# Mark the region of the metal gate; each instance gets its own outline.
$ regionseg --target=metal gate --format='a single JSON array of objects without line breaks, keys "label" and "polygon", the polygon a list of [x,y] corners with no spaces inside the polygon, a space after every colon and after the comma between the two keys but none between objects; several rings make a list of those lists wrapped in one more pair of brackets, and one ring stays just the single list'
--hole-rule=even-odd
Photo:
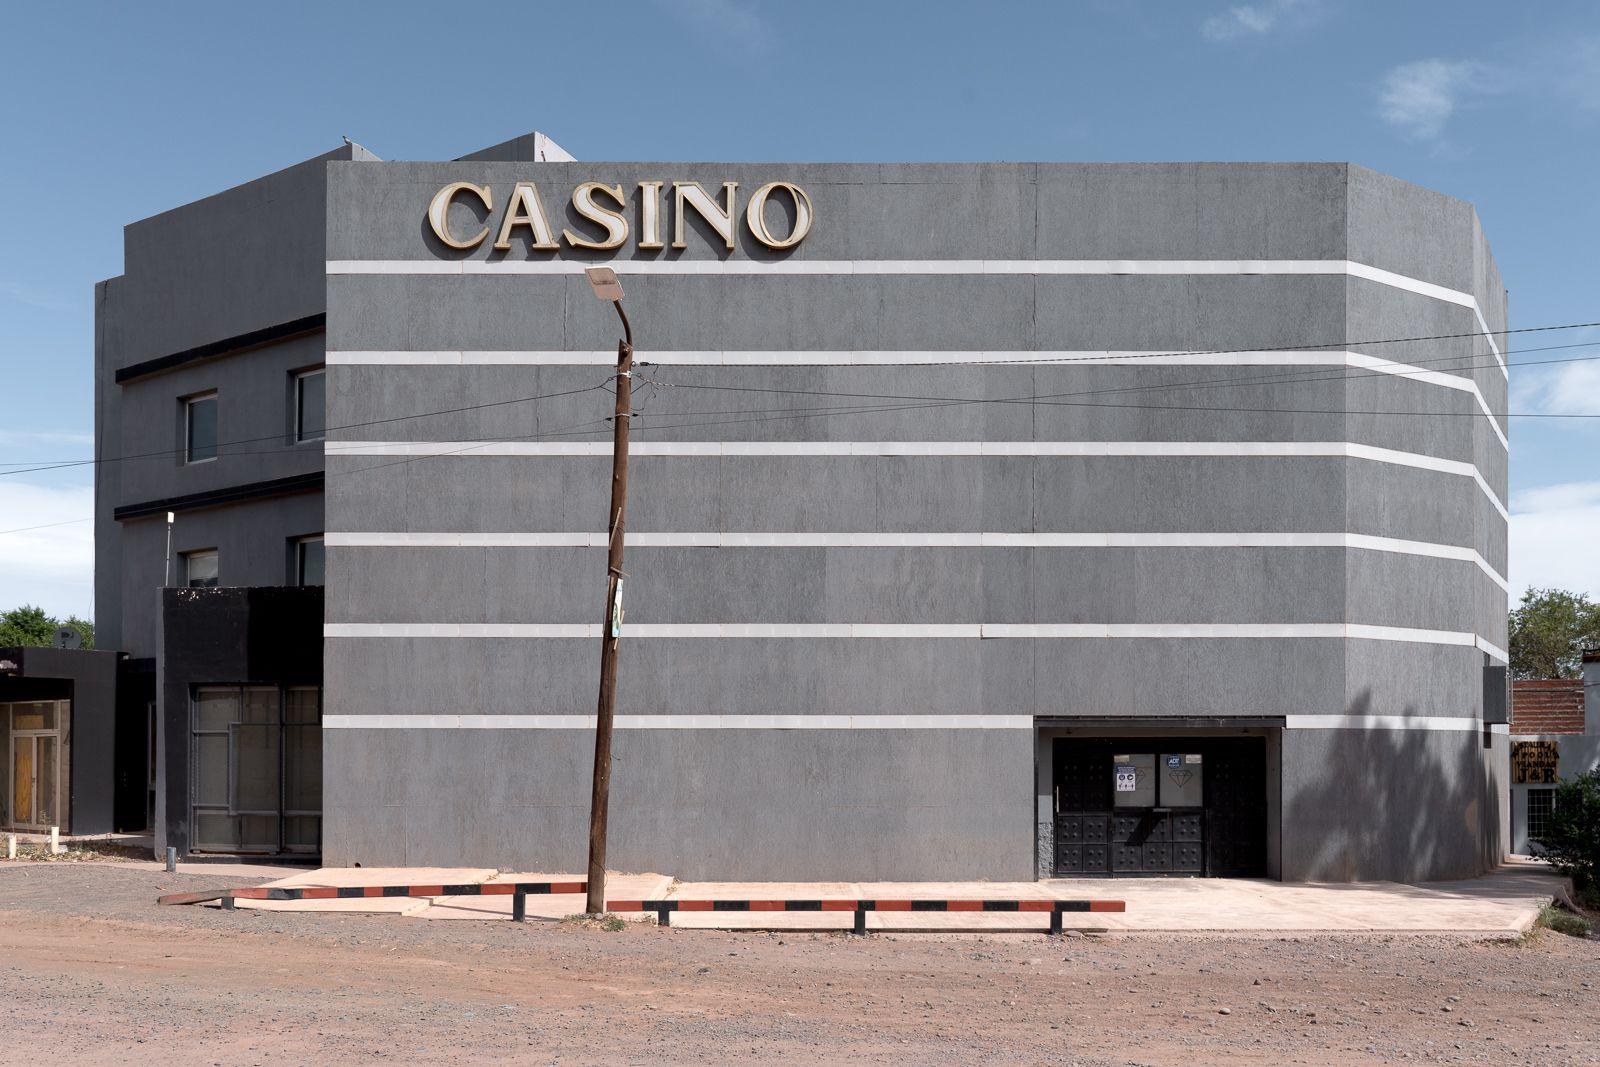
[{"label": "metal gate", "polygon": [[1265,873],[1266,792],[1265,747],[1263,738],[1149,738],[1093,739],[1061,738],[1053,743],[1055,859],[1056,876],[1119,875],[1257,876]]},{"label": "metal gate", "polygon": [[191,806],[193,851],[264,855],[310,854],[320,851],[321,805],[321,736],[320,689],[313,687],[239,686],[197,686],[192,705],[191,739],[193,767]]}]

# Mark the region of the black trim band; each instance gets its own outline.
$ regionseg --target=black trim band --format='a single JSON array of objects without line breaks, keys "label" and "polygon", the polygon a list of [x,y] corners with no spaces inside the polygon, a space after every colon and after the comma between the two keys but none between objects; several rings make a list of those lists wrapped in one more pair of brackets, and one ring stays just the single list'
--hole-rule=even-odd
[{"label": "black trim band", "polygon": [[303,474],[127,505],[114,509],[113,518],[119,522],[153,515],[168,511],[184,511],[256,499],[323,490],[325,483],[325,474],[321,470]]},{"label": "black trim band", "polygon": [[118,369],[115,373],[115,382],[122,384],[140,378],[168,371],[187,364],[242,352],[271,343],[321,331],[326,328],[326,312],[315,314],[166,355]]}]

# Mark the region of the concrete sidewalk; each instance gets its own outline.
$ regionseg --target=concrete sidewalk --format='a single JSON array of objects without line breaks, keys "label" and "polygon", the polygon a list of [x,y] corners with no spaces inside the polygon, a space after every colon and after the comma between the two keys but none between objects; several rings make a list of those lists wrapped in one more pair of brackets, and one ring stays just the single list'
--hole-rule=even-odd
[{"label": "concrete sidewalk", "polygon": [[[1116,899],[1127,901],[1126,913],[1067,914],[1066,928],[1132,933],[1220,933],[1245,936],[1337,932],[1403,934],[1445,933],[1489,937],[1515,936],[1526,931],[1565,883],[1542,865],[1516,861],[1486,876],[1463,881],[1426,883],[1289,884],[1246,879],[1094,879],[1007,883],[682,883],[662,874],[611,874],[607,880],[610,899],[817,899],[821,898]],[[238,907],[277,911],[369,912],[435,919],[510,920],[511,896],[364,898],[296,901],[238,901]],[[498,872],[491,869],[392,868],[341,868],[297,872],[264,884],[283,887],[460,884],[577,880],[581,875],[541,872]],[[1042,914],[869,912],[869,930],[1002,932],[1046,929],[1048,917]],[[678,912],[673,917],[674,927],[785,931],[849,929],[851,913]],[[553,921],[583,913],[584,899],[578,895],[528,896],[529,921]],[[636,921],[654,922],[652,913],[624,915]]]}]

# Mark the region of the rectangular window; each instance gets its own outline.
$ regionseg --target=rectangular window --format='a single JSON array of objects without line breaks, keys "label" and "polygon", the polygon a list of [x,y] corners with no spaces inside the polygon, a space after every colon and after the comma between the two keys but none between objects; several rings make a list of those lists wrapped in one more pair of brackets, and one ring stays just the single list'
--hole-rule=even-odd
[{"label": "rectangular window", "polygon": [[1155,806],[1157,782],[1155,768],[1155,755],[1151,753],[1131,753],[1113,755],[1113,808]]},{"label": "rectangular window", "polygon": [[218,553],[214,548],[189,552],[183,555],[185,584],[191,587],[213,587],[218,585]]},{"label": "rectangular window", "polygon": [[323,368],[297,373],[295,385],[295,437],[297,441],[323,440],[325,433],[325,372]]},{"label": "rectangular window", "polygon": [[1554,810],[1555,789],[1528,789],[1527,794],[1527,837],[1530,842],[1539,842],[1548,829],[1550,818]]},{"label": "rectangular window", "polygon": [[1157,768],[1159,779],[1159,804],[1164,807],[1185,807],[1198,808],[1204,805],[1203,755],[1196,753],[1161,753]]},{"label": "rectangular window", "polygon": [[299,539],[295,545],[295,584],[301,586],[321,586],[325,584],[325,552],[323,538],[321,534]]},{"label": "rectangular window", "polygon": [[216,458],[218,443],[218,395],[212,393],[185,399],[185,462],[190,463],[200,462]]}]

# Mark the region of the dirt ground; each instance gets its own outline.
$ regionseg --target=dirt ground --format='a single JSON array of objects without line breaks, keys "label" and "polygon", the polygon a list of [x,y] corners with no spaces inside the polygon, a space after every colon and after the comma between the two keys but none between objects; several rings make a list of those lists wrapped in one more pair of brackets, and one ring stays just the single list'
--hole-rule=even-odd
[{"label": "dirt ground", "polygon": [[634,924],[613,933],[575,923],[436,922],[366,915],[282,914],[154,905],[160,893],[241,884],[222,875],[176,875],[112,864],[0,864],[0,1063],[280,1064],[389,1061],[405,1063],[913,1063],[1242,1064],[1394,1062],[1600,1064],[1600,942],[1543,932],[1519,941],[1487,942],[1435,937],[1336,936],[1287,938],[887,935],[868,937],[665,930]]}]

